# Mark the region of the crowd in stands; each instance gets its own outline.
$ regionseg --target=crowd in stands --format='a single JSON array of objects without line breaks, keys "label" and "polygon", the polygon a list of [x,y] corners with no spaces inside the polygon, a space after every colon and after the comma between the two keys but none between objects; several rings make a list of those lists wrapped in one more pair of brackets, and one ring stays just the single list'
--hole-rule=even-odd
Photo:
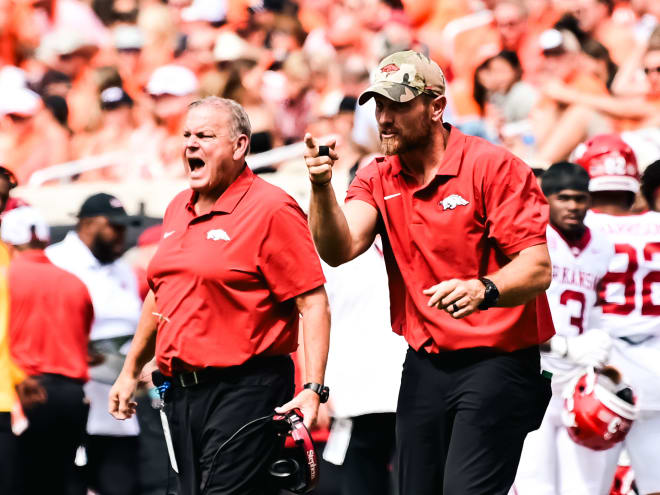
[{"label": "crowd in stands", "polygon": [[[394,51],[411,48],[427,52],[444,68],[448,81],[448,120],[466,131],[505,145],[535,167],[546,168],[550,163],[566,158],[577,144],[594,134],[657,128],[660,124],[660,4],[652,0],[443,0],[432,2],[413,0],[45,0],[1,0],[0,5],[0,159],[24,184],[35,171],[66,161],[103,157],[108,166],[78,174],[76,181],[128,181],[138,178],[180,177],[183,172],[178,151],[183,116],[188,103],[197,96],[216,95],[235,99],[246,108],[253,126],[252,154],[301,140],[307,129],[338,135],[351,160],[343,160],[349,169],[361,155],[377,150],[377,135],[369,106],[353,118],[356,97],[367,85],[378,60]],[[656,134],[651,134],[652,145],[659,146]]]}]

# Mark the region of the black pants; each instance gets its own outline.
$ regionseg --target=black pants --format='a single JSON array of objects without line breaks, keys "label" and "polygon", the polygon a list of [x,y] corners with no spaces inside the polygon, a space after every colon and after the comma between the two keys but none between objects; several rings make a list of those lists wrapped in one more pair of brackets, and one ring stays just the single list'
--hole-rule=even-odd
[{"label": "black pants", "polygon": [[87,485],[100,495],[136,495],[140,492],[139,475],[139,440],[137,436],[117,436],[87,435],[85,442],[87,457],[87,464],[83,469],[83,475]]},{"label": "black pants", "polygon": [[395,445],[395,413],[379,413],[362,415],[352,418],[352,428],[350,441],[341,470],[342,486],[341,495],[386,495],[392,493],[391,484],[392,479],[391,470]]},{"label": "black pants", "polygon": [[16,453],[17,449],[16,442],[16,438],[11,429],[11,416],[9,412],[0,412],[0,493],[10,495],[16,495],[15,477],[16,463]]},{"label": "black pants", "polygon": [[282,448],[271,421],[261,421],[247,428],[228,443],[219,453],[217,449],[245,424],[260,417],[274,414],[274,408],[290,400],[293,394],[294,374],[293,361],[287,356],[266,358],[256,358],[243,365],[224,369],[212,380],[189,387],[173,386],[166,395],[165,409],[169,420],[179,471],[179,495],[261,495],[277,493],[277,489],[267,475],[267,469],[276,453]]},{"label": "black pants", "polygon": [[471,349],[431,355],[409,349],[404,365],[397,411],[397,433],[399,489],[401,495],[506,495],[514,480],[524,439],[527,433],[539,427],[551,395],[550,381],[540,375],[539,350],[535,347],[511,353],[497,353],[488,349]]},{"label": "black pants", "polygon": [[20,493],[25,495],[60,494],[65,494],[74,476],[74,460],[77,447],[82,444],[88,413],[88,405],[84,401],[83,383],[58,375],[43,375],[35,377],[47,391],[47,401],[43,404],[38,404],[24,411],[30,425],[17,439],[17,468]]}]

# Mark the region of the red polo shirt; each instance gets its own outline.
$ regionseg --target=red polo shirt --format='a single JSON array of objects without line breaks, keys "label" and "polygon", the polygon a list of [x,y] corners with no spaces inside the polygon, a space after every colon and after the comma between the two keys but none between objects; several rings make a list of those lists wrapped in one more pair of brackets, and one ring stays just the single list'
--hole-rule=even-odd
[{"label": "red polo shirt", "polygon": [[209,214],[197,216],[193,208],[195,194],[188,190],[177,195],[167,208],[163,223],[163,238],[148,268],[149,285],[155,293],[157,310],[161,317],[157,334],[156,354],[159,367],[165,373],[213,366],[218,367],[237,365],[256,355],[287,355],[297,348],[299,316],[294,297],[325,284],[325,280],[304,214],[293,199],[280,189],[255,176],[246,166],[241,174],[220,197]]},{"label": "red polo shirt", "polygon": [[529,167],[510,153],[481,139],[465,135],[453,126],[451,131],[442,163],[436,176],[427,187],[421,187],[402,169],[398,156],[380,157],[359,172],[349,189],[346,201],[361,200],[375,207],[380,213],[379,229],[384,241],[386,264],[388,270],[393,331],[403,335],[414,349],[424,348],[430,352],[487,346],[509,351],[524,348],[546,341],[554,332],[545,294],[526,304],[512,308],[492,308],[455,321],[447,312],[426,306],[429,298],[422,291],[442,281],[454,278],[471,279],[495,272],[509,261],[508,257],[528,247],[545,243],[548,218],[547,204]]},{"label": "red polo shirt", "polygon": [[29,375],[53,373],[84,381],[88,379],[87,350],[90,330],[94,316],[91,298],[85,284],[72,274],[53,265],[41,250],[29,250],[18,253],[11,261],[9,267],[9,296],[10,300],[9,323],[10,351],[15,362]]}]

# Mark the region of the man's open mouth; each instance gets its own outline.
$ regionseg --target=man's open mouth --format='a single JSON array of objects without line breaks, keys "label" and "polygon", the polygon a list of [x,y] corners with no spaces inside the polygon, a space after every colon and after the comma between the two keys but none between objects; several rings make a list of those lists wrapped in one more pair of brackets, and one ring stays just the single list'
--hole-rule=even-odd
[{"label": "man's open mouth", "polygon": [[201,158],[193,157],[189,157],[188,160],[189,167],[191,172],[192,172],[203,167],[204,167],[205,163]]}]

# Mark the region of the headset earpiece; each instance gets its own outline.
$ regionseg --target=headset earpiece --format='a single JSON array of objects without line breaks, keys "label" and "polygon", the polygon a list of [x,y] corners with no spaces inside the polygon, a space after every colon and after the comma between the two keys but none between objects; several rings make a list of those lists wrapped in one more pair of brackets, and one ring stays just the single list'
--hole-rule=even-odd
[{"label": "headset earpiece", "polygon": [[273,476],[277,478],[288,478],[296,474],[300,471],[300,466],[298,462],[294,459],[290,458],[280,458],[273,462],[270,468],[269,473]]},{"label": "headset earpiece", "polygon": [[277,485],[294,493],[307,493],[314,489],[318,482],[319,470],[315,449],[309,432],[304,425],[302,413],[297,408],[284,414],[278,414],[273,417],[274,429],[281,436],[293,441],[294,447],[285,450],[283,456],[275,460],[270,466],[269,473]]}]

